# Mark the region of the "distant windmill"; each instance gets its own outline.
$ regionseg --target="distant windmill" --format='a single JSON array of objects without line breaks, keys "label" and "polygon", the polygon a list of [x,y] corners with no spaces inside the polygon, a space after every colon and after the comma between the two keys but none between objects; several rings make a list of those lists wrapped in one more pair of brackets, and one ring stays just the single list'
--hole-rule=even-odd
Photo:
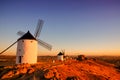
[{"label": "distant windmill", "polygon": [[63,61],[64,59],[65,54],[65,50],[60,50],[62,51],[58,53],[57,56],[58,60]]},{"label": "distant windmill", "polygon": [[49,50],[53,49],[51,48],[53,47],[49,44],[37,38],[41,35],[40,34],[44,21],[43,23],[43,20],[38,20],[38,23],[34,36],[28,31],[27,33],[21,31],[20,30],[17,34],[21,36],[18,40],[11,45],[0,53],[1,54],[5,52],[6,51],[16,43],[17,43],[17,47],[16,60],[16,64],[26,63],[30,63],[30,64],[38,62],[37,61],[37,56],[38,48],[37,50],[38,43],[45,48]]}]

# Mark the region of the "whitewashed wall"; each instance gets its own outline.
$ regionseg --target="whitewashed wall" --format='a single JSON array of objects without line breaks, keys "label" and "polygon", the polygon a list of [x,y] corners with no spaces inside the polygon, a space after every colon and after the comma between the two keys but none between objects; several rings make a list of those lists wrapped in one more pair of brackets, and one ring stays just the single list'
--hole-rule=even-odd
[{"label": "whitewashed wall", "polygon": [[63,61],[64,59],[63,60],[63,55],[58,55],[58,60],[59,60]]},{"label": "whitewashed wall", "polygon": [[[17,45],[17,49],[16,60],[16,64],[27,63],[32,64],[33,63],[37,63],[37,53],[38,49],[37,51],[38,48],[37,41],[35,40],[23,39],[25,40],[19,40]],[[21,58],[21,63],[19,63],[19,56],[23,56]]]}]

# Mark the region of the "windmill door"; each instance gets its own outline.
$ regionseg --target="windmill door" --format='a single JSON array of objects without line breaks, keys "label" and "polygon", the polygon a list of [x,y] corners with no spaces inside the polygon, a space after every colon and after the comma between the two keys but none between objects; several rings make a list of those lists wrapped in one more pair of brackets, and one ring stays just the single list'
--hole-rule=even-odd
[{"label": "windmill door", "polygon": [[19,56],[19,63],[21,63],[22,57],[23,56]]}]

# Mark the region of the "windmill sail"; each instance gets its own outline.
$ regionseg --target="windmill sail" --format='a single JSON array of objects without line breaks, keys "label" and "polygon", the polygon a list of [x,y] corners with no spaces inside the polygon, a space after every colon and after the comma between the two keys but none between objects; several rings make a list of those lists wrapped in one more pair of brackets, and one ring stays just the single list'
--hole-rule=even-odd
[{"label": "windmill sail", "polygon": [[39,39],[38,38],[38,43],[45,48],[49,50],[53,49],[51,48],[53,47],[49,44]]},{"label": "windmill sail", "polygon": [[22,36],[26,33],[22,31],[18,31],[17,34],[17,35]]},{"label": "windmill sail", "polygon": [[1,54],[8,50],[10,48],[16,43],[17,43],[17,41],[15,42],[8,47],[0,53]]},{"label": "windmill sail", "polygon": [[[40,45],[49,50],[53,49],[51,48],[53,47],[49,44],[37,38],[40,36],[40,32],[41,32],[44,21],[40,19],[39,18],[38,22],[35,32],[34,37],[38,42]],[[19,36],[23,36],[25,33],[26,32],[20,31],[17,33]]]},{"label": "windmill sail", "polygon": [[38,23],[34,36],[36,39],[40,36],[40,34],[44,21],[39,19],[38,22]]}]

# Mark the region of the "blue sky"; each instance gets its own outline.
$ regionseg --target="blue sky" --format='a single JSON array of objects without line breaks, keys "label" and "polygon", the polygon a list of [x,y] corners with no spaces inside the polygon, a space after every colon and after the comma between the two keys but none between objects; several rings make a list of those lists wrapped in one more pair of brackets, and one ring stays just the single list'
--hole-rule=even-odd
[{"label": "blue sky", "polygon": [[[40,55],[49,54],[54,55],[52,54],[57,54],[61,49],[65,49],[67,55],[68,54],[76,54],[97,55],[120,55],[120,1],[118,0],[0,0],[0,35],[1,39],[0,42],[1,46],[0,47],[0,51],[1,51],[19,38],[19,37],[16,33],[20,30],[27,32],[29,29],[33,35],[37,24],[37,20],[39,19],[43,19],[44,20],[44,24],[41,32],[40,39],[51,44],[53,46],[53,50],[50,52],[43,48],[39,46],[39,53]],[[16,46],[15,44],[15,46],[5,53],[6,54],[15,54]]]}]

